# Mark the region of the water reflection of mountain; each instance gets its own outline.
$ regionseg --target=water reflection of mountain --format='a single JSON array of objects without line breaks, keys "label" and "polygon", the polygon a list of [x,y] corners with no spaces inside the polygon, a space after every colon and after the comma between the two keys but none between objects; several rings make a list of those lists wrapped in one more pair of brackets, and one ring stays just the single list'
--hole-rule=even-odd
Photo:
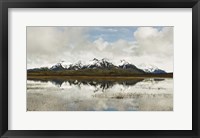
[{"label": "water reflection of mountain", "polygon": [[101,90],[104,91],[108,89],[113,87],[115,85],[120,84],[118,85],[129,86],[133,86],[137,83],[144,80],[145,79],[139,79],[123,80],[98,80],[92,79],[88,80],[80,79],[82,80],[74,79],[63,80],[61,79],[37,79],[33,78],[35,79],[28,79],[28,80],[44,82],[45,83],[50,82],[55,85],[59,87],[61,87],[63,83],[68,83],[70,86],[75,85],[81,88],[81,84],[82,85],[92,86],[95,87],[95,91],[94,92]]}]

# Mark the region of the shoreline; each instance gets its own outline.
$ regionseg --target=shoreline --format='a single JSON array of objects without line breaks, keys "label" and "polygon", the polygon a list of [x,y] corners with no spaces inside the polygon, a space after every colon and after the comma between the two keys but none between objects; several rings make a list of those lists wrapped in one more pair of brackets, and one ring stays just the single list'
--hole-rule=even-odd
[{"label": "shoreline", "polygon": [[169,78],[173,79],[173,76],[155,76],[157,75],[153,76],[67,76],[51,75],[52,76],[42,75],[38,76],[36,75],[32,76],[34,75],[27,75],[27,80],[40,79],[46,80],[51,79],[59,79],[63,80],[70,79],[78,79],[82,80],[81,79],[85,80],[90,79],[94,80],[95,79],[110,80],[114,79],[115,80],[124,80],[139,79],[151,78],[155,78],[162,79]]}]

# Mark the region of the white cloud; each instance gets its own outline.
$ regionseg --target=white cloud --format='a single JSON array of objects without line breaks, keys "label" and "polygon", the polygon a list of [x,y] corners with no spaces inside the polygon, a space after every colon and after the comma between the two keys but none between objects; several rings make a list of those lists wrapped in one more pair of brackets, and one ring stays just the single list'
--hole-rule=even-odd
[{"label": "white cloud", "polygon": [[158,29],[150,27],[139,27],[135,33],[134,31],[134,37],[137,43],[138,47],[137,51],[136,49],[137,54],[146,54],[159,55],[163,55],[169,56],[173,54],[173,28],[171,27],[164,27],[162,30],[158,31]]},{"label": "white cloud", "polygon": [[70,27],[59,29],[56,27],[27,27],[27,49],[28,67],[33,67],[33,62],[35,66],[39,66],[56,63],[64,58],[69,58],[73,55],[69,55],[69,57],[65,57],[66,54],[68,54],[73,51],[73,49],[80,45],[81,45],[82,42],[85,42],[84,37],[84,32],[85,28],[80,27]]},{"label": "white cloud", "polygon": [[[163,27],[159,30],[158,28],[148,27],[139,27],[133,34],[133,41],[129,41],[121,39],[117,40],[113,42],[109,42],[100,37],[93,41],[87,39],[88,29],[92,29],[89,27],[27,27],[27,60],[28,68],[46,66],[54,64],[63,60],[72,63],[76,62],[80,60],[84,62],[88,62],[94,58],[109,58],[112,62],[117,63],[122,59],[124,59],[134,64],[150,63],[164,69],[168,71],[173,71],[173,27]],[[113,31],[113,33],[118,33],[120,32]]]},{"label": "white cloud", "polygon": [[110,44],[102,39],[104,38],[99,37],[101,38],[99,38],[93,42],[95,46],[100,50],[98,51],[102,51]]},{"label": "white cloud", "polygon": [[[134,36],[136,43],[137,47],[134,51],[134,52],[137,56],[142,58],[147,57],[143,60],[151,62],[158,65],[158,66],[163,68],[167,70],[173,71],[173,27],[164,27],[160,30],[156,29],[158,28],[148,27],[140,27],[134,32]],[[149,59],[153,59],[153,61],[151,60]]]}]

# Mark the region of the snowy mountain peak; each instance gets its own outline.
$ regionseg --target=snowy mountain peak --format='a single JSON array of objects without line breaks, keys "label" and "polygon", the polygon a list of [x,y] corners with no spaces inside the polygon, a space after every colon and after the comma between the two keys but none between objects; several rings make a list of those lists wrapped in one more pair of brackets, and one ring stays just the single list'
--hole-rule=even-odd
[{"label": "snowy mountain peak", "polygon": [[104,58],[100,60],[96,58],[95,58],[88,64],[88,68],[94,68],[92,69],[101,68],[111,68],[115,66],[111,63],[111,61],[110,63],[108,59]]},{"label": "snowy mountain peak", "polygon": [[61,63],[57,63],[57,64],[52,66],[50,69],[51,70],[63,70],[64,68]]},{"label": "snowy mountain peak", "polygon": [[144,71],[148,73],[157,73],[155,74],[162,73],[167,73],[165,71],[158,68],[157,66],[149,64],[141,64],[137,66],[138,68],[143,70]]},{"label": "snowy mountain peak", "polygon": [[95,58],[91,61],[90,61],[88,66],[90,67],[94,65],[96,66],[100,66],[100,61],[96,58]]},{"label": "snowy mountain peak", "polygon": [[109,62],[109,59],[105,58],[104,58],[100,60],[102,60],[102,62]]},{"label": "snowy mountain peak", "polygon": [[80,67],[83,65],[81,61],[78,61],[75,65],[79,66]]},{"label": "snowy mountain peak", "polygon": [[95,57],[92,61],[98,62],[99,60],[96,58]]},{"label": "snowy mountain peak", "polygon": [[120,60],[121,64],[122,65],[126,65],[130,63],[128,62],[127,61],[123,59],[124,60]]},{"label": "snowy mountain peak", "polygon": [[61,69],[62,70],[70,67],[71,65],[72,67],[72,63],[63,61],[61,61],[56,64],[50,67],[49,68],[49,69],[54,70],[60,70]]}]

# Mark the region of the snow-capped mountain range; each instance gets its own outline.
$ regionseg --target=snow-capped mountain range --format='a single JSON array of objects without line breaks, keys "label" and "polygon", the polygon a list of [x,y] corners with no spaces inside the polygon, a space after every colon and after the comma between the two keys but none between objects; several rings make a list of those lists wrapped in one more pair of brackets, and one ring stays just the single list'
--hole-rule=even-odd
[{"label": "snow-capped mountain range", "polygon": [[73,64],[69,63],[71,64],[66,64],[66,63],[62,61],[63,62],[58,63],[55,65],[49,68],[49,69],[54,70],[73,70],[88,69],[86,68],[93,69],[108,69],[117,68],[117,66],[116,66],[110,62],[109,63],[108,59],[104,59],[106,58],[99,60],[95,58],[88,63],[90,64],[84,64],[80,61],[76,62],[78,63]]},{"label": "snow-capped mountain range", "polygon": [[[115,65],[109,61],[110,60],[104,58],[99,60],[100,59],[95,58],[89,62],[88,64],[84,64],[80,61],[74,64],[70,63],[65,63],[67,62],[61,61],[61,62],[54,65],[46,69],[54,71],[70,70],[74,70],[91,69],[109,69],[107,70],[115,69],[128,70],[133,71],[139,73],[145,73],[163,74],[167,72],[153,65],[142,64],[138,66],[135,66],[135,65],[128,62],[124,60],[121,60],[121,64],[117,65]],[[34,69],[30,69],[29,71],[44,69],[44,68],[36,68]]]}]

